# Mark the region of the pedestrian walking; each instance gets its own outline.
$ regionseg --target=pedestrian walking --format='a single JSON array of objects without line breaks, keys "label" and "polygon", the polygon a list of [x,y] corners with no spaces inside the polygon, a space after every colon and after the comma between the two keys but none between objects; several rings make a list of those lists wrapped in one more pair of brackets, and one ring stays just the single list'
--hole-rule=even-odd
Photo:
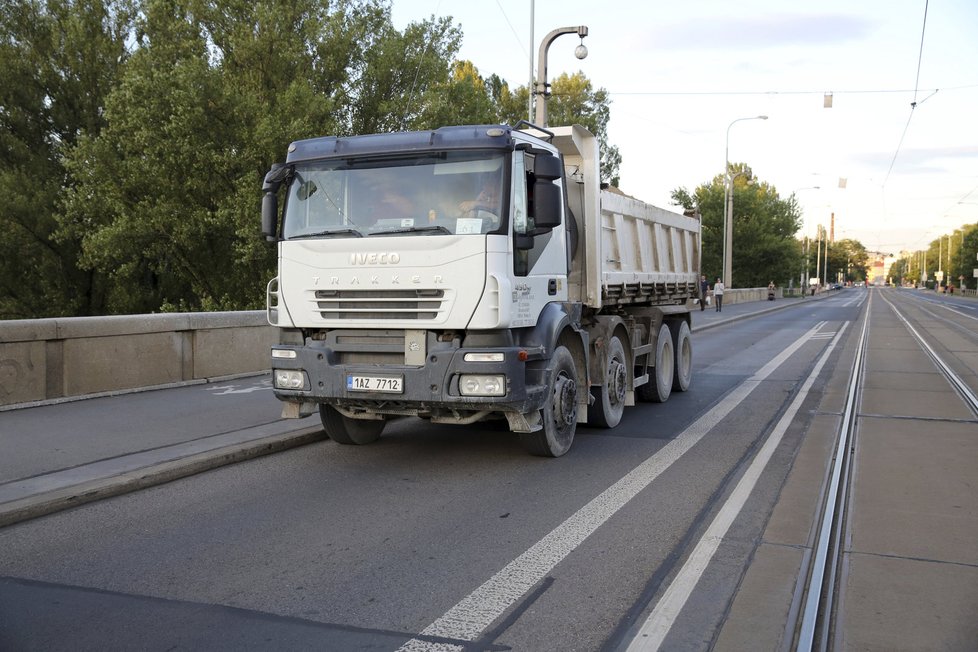
[{"label": "pedestrian walking", "polygon": [[721,278],[718,277],[713,287],[713,295],[715,300],[716,310],[718,312],[722,311],[722,301],[725,288]]},{"label": "pedestrian walking", "polygon": [[709,291],[709,284],[704,274],[703,276],[702,274],[700,282],[700,295],[699,300],[701,308],[701,311],[704,311],[707,303],[707,299]]}]

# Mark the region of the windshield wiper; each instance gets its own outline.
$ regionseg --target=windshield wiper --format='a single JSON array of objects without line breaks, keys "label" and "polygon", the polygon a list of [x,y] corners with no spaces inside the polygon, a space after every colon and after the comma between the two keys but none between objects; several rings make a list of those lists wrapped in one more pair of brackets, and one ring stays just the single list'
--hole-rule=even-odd
[{"label": "windshield wiper", "polygon": [[432,231],[447,234],[453,234],[449,229],[442,225],[426,225],[422,226],[410,227],[374,232],[367,235],[372,236],[381,235],[404,234],[418,232],[427,232]]},{"label": "windshield wiper", "polygon": [[289,240],[299,239],[303,239],[321,237],[348,236],[363,237],[363,234],[358,230],[350,228],[340,229],[329,230],[293,236]]}]

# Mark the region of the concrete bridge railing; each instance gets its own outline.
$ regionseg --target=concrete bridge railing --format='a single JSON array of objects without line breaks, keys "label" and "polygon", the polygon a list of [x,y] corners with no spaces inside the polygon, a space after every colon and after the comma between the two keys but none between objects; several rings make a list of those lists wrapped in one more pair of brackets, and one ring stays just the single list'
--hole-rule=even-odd
[{"label": "concrete bridge railing", "polygon": [[264,371],[270,368],[269,348],[277,341],[276,329],[268,325],[264,311],[186,313],[0,321],[0,406],[188,382]]},{"label": "concrete bridge railing", "polygon": [[[162,386],[267,371],[270,367],[270,347],[277,342],[277,330],[267,324],[265,311],[186,313],[0,321],[0,407],[47,400]],[[723,297],[725,305],[767,299],[767,288],[728,289]]]}]

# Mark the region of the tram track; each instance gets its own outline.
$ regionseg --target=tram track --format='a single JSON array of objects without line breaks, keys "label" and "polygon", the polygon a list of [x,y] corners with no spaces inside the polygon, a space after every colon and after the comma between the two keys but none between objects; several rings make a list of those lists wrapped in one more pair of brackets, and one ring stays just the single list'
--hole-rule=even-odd
[{"label": "tram track", "polygon": [[860,392],[869,322],[869,311],[867,308],[850,374],[840,431],[838,435],[829,474],[829,481],[824,493],[820,517],[816,521],[818,525],[815,548],[809,571],[805,598],[794,649],[807,651],[817,649],[825,649],[830,633],[831,619],[824,616],[832,613],[838,569],[841,556],[840,540],[844,523],[843,517],[847,507],[853,443],[856,427],[857,409],[857,398]]},{"label": "tram track", "polygon": [[[975,392],[963,379],[937,352],[911,323],[907,317],[898,309],[894,303],[883,297],[883,299],[935,364],[972,412],[978,417],[978,396]],[[943,322],[949,322],[956,326],[973,341],[978,341],[978,334],[952,321],[941,318],[931,313],[933,317]],[[960,365],[967,365],[967,361],[955,356]],[[974,376],[974,369],[969,369]],[[946,352],[953,355],[951,351]]]},{"label": "tram track", "polygon": [[[869,300],[847,384],[844,408],[819,513],[816,519],[817,529],[804,591],[804,606],[799,614],[792,649],[805,651],[835,649],[844,646],[842,633],[837,628],[838,611],[845,598],[840,593],[848,567],[845,551],[851,541],[851,525],[849,521],[852,499],[851,491],[861,418],[905,419],[909,417],[898,415],[863,414],[862,398],[867,370],[866,354],[871,329],[872,295]],[[967,360],[947,349],[942,353],[935,349],[919,331],[925,327],[918,321],[916,327],[894,302],[881,293],[879,299],[884,301],[898,320],[971,412],[974,418],[978,418],[978,399],[974,391],[945,359],[948,355],[974,376],[975,372]],[[967,338],[978,341],[978,334],[965,326],[931,313],[919,306],[912,306],[940,322],[949,322]]]}]

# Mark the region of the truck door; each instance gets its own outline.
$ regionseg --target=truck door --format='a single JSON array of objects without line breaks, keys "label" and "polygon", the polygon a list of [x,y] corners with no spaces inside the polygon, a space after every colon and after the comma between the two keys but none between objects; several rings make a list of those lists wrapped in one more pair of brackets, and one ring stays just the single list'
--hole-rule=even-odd
[{"label": "truck door", "polygon": [[[514,301],[516,305],[514,326],[534,325],[541,310],[549,302],[567,300],[567,260],[565,239],[566,212],[562,225],[545,232],[537,233],[534,221],[532,190],[534,178],[533,171],[534,154],[517,151],[514,156],[513,183],[514,188],[513,207],[514,251]],[[562,178],[557,183],[564,183]]]}]

